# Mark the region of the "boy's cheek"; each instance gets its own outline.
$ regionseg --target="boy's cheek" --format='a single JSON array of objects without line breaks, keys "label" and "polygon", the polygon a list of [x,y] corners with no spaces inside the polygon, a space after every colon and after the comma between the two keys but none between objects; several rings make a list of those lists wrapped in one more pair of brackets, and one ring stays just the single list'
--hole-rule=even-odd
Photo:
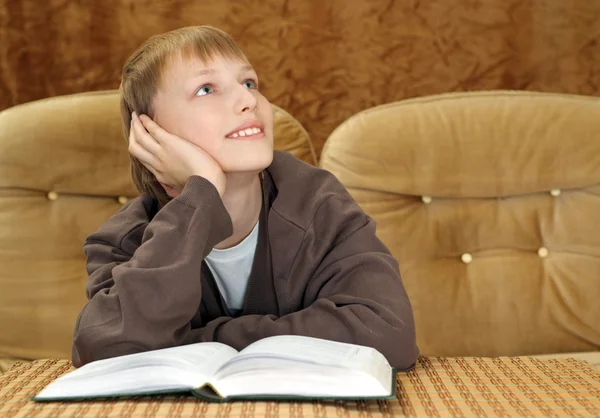
[{"label": "boy's cheek", "polygon": [[265,124],[265,128],[270,129],[268,130],[273,131],[273,110],[269,102],[267,102],[267,105],[261,107],[261,111],[259,117],[264,124]]}]

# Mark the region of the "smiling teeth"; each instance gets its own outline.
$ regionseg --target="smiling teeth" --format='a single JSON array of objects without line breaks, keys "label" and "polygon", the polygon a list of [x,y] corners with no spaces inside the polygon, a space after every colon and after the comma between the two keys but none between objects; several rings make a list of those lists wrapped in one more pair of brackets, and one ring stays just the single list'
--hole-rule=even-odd
[{"label": "smiling teeth", "polygon": [[246,128],[248,129],[238,131],[238,132],[232,134],[231,137],[234,138],[247,136],[257,134],[261,132],[262,132],[262,130],[258,128]]}]

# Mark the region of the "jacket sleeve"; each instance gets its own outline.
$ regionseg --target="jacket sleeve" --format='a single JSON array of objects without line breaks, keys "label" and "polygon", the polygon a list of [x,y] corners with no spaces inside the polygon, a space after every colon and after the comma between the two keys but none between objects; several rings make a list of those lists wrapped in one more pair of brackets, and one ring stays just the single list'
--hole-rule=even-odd
[{"label": "jacket sleeve", "polygon": [[[412,309],[401,279],[397,262],[384,245],[375,235],[375,222],[367,216],[350,197],[332,196],[323,203],[316,214],[311,227],[306,232],[303,246],[294,263],[316,263],[317,267],[304,289],[298,289],[305,297],[304,309],[281,317],[254,315],[243,316],[236,318],[218,318],[200,329],[194,330],[187,336],[194,341],[219,341],[240,350],[255,341],[269,336],[286,334],[303,335],[374,347],[386,357],[392,366],[402,370],[413,368],[419,354],[416,342],[415,327]],[[292,276],[289,280],[294,280],[292,267]]]},{"label": "jacket sleeve", "polygon": [[197,310],[201,299],[200,270],[202,260],[215,245],[231,234],[231,220],[214,186],[205,179],[194,176],[189,179],[181,195],[166,204],[149,223],[140,221],[132,227],[132,217],[136,219],[139,215],[127,210],[120,211],[102,226],[98,232],[88,237],[84,246],[87,262],[88,281],[86,290],[88,299],[76,322],[72,353],[73,364],[78,367],[89,362],[104,358],[178,345],[184,341],[191,327],[190,322]]}]

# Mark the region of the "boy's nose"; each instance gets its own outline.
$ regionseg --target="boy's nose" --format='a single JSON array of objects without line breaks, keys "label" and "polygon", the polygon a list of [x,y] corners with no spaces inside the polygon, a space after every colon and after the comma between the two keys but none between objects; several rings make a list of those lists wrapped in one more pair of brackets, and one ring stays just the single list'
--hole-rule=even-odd
[{"label": "boy's nose", "polygon": [[253,93],[248,89],[246,87],[240,86],[242,90],[239,93],[236,106],[237,110],[242,113],[249,111],[255,111],[257,104],[257,99]]}]

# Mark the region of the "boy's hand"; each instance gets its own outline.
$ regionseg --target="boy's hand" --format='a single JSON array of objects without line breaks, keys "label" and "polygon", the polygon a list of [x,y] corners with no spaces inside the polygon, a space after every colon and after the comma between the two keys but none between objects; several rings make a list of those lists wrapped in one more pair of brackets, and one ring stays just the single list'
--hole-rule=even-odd
[{"label": "boy's hand", "polygon": [[134,111],[132,121],[129,138],[129,152],[154,174],[160,183],[179,192],[182,191],[189,177],[193,175],[200,176],[210,181],[216,188],[221,198],[225,190],[226,180],[223,171],[217,162],[207,153],[199,147],[186,140],[169,133],[162,128],[146,115],[137,116]]}]

